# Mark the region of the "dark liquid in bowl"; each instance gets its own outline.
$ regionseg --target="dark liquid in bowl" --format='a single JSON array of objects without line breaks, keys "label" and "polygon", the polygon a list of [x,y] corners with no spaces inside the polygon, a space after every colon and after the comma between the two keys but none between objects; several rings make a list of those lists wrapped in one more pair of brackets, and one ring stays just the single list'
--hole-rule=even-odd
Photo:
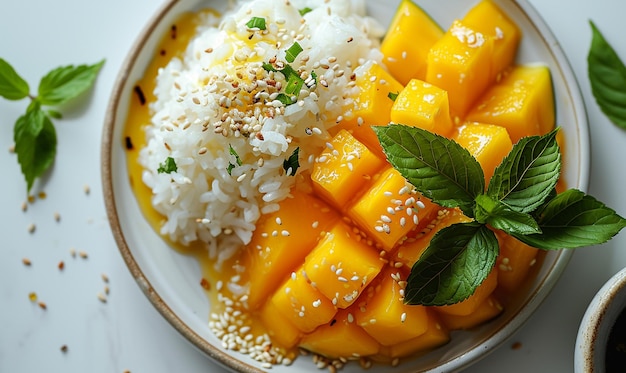
[{"label": "dark liquid in bowl", "polygon": [[607,344],[606,355],[606,373],[626,373],[626,309],[621,311],[621,312],[611,330]]}]

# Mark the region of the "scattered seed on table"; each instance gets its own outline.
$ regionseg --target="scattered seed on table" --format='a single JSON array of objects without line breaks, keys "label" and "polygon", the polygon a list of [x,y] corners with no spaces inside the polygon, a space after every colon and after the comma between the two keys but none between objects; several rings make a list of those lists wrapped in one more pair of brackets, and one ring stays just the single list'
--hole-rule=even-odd
[{"label": "scattered seed on table", "polygon": [[30,259],[26,258],[24,258],[23,257],[22,262],[25,266],[31,266],[32,263]]},{"label": "scattered seed on table", "polygon": [[36,302],[37,300],[37,294],[34,292],[30,292],[29,295],[29,300],[32,302]]},{"label": "scattered seed on table", "polygon": [[58,212],[54,212],[54,219],[56,222],[60,222],[61,218],[61,216]]},{"label": "scattered seed on table", "polygon": [[88,258],[88,254],[84,251],[79,251],[78,254],[82,259],[86,259]]},{"label": "scattered seed on table", "polygon": [[68,346],[64,344],[64,345],[61,346],[60,349],[61,352],[66,353],[68,350]]},{"label": "scattered seed on table", "polygon": [[61,272],[64,268],[64,261],[60,261],[58,264],[58,268]]},{"label": "scattered seed on table", "polygon": [[98,300],[103,303],[107,303],[107,299],[102,293],[98,293],[97,296]]},{"label": "scattered seed on table", "polygon": [[35,232],[36,228],[35,224],[33,223],[31,223],[28,227],[28,232],[32,234],[33,233]]},{"label": "scattered seed on table", "polygon": [[87,195],[91,194],[90,193],[90,189],[89,185],[85,184],[83,188],[84,193]]},{"label": "scattered seed on table", "polygon": [[102,280],[106,283],[110,282],[109,281],[109,280],[108,276],[104,273],[102,273],[101,276]]},{"label": "scattered seed on table", "polygon": [[47,306],[45,302],[40,301],[39,303],[38,301],[38,305],[41,309],[46,310],[47,308]]}]

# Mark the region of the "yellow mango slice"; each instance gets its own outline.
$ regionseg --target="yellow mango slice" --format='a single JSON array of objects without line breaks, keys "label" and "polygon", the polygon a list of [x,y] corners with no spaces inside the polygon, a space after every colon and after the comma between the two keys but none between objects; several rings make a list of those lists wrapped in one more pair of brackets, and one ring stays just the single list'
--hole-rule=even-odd
[{"label": "yellow mango slice", "polygon": [[379,247],[386,251],[391,251],[396,244],[404,240],[409,232],[419,226],[421,219],[427,217],[437,207],[431,201],[419,194],[397,170],[388,167],[378,178],[369,190],[349,209],[348,214],[363,231],[377,242]]},{"label": "yellow mango slice", "polygon": [[334,316],[337,310],[330,300],[322,294],[309,282],[304,271],[300,268],[294,271],[285,283],[275,292],[270,301],[275,307],[283,318],[288,320],[300,330],[304,332],[311,332],[317,327],[330,321]]},{"label": "yellow mango slice", "polygon": [[494,39],[493,54],[491,72],[491,82],[497,81],[500,74],[513,63],[521,37],[521,32],[517,25],[491,0],[482,0],[477,4],[467,13],[463,19],[463,23],[484,35],[490,36]]},{"label": "yellow mango slice", "polygon": [[349,358],[361,357],[373,355],[378,353],[380,345],[359,326],[354,321],[354,316],[347,310],[340,310],[332,321],[321,326],[311,333],[304,335],[300,343],[300,347],[314,352],[330,358],[338,358],[342,357]]},{"label": "yellow mango slice", "polygon": [[490,87],[481,97],[465,118],[470,121],[500,125],[506,128],[514,144],[523,137],[546,134],[555,127],[555,110],[551,76],[549,68],[543,65],[526,65],[524,66],[516,66],[506,72],[500,82]]},{"label": "yellow mango slice", "polygon": [[341,129],[329,143],[332,149],[328,148],[324,150],[314,163],[311,178],[313,182],[314,189],[321,198],[338,208],[342,209],[352,199],[359,195],[364,186],[370,182],[372,178],[383,166],[385,162],[368,149],[365,145],[352,136],[348,131]]},{"label": "yellow mango slice", "polygon": [[478,287],[470,297],[463,301],[455,304],[435,307],[435,309],[439,314],[444,315],[444,314],[449,315],[466,316],[471,314],[478,308],[480,304],[492,294],[498,283],[498,271],[494,268],[483,282]]},{"label": "yellow mango slice", "polygon": [[473,312],[467,315],[455,315],[440,313],[441,322],[444,324],[451,330],[470,329],[486,322],[498,316],[504,309],[498,299],[494,296],[490,295],[479,304],[477,306]]},{"label": "yellow mango slice", "polygon": [[397,9],[381,45],[381,50],[384,56],[384,62],[393,76],[403,85],[407,84],[412,78],[424,79],[426,75],[426,58],[430,49],[434,43],[442,37],[444,32],[440,26],[422,9],[411,0],[402,0]]},{"label": "yellow mango slice", "polygon": [[394,258],[394,262],[404,263],[406,267],[411,268],[414,264],[428,247],[433,236],[440,230],[453,224],[469,222],[473,219],[466,217],[459,209],[442,209],[437,211],[437,216],[429,222],[427,226],[423,228],[419,235],[409,239],[399,246]]},{"label": "yellow mango slice", "polygon": [[448,92],[450,109],[454,116],[463,117],[490,84],[491,61],[493,54],[493,37],[481,33],[459,20],[455,20],[452,25],[440,40],[434,44],[429,53],[427,71],[425,81],[439,87]]},{"label": "yellow mango slice", "polygon": [[513,293],[523,282],[527,278],[530,271],[536,263],[536,259],[539,249],[529,246],[510,236],[503,234],[498,234],[500,249],[500,253],[497,262],[499,288],[503,289],[507,293]]},{"label": "yellow mango slice", "polygon": [[382,150],[377,137],[374,132],[370,127],[374,125],[387,125],[390,121],[390,113],[393,100],[388,96],[391,94],[397,94],[402,90],[403,86],[388,72],[380,65],[376,63],[368,63],[356,69],[355,74],[356,76],[355,81],[359,94],[354,98],[354,102],[345,109],[344,119],[342,123],[342,127],[350,132],[360,141],[377,154],[383,155]]},{"label": "yellow mango slice", "polygon": [[[251,310],[258,308],[279,285],[289,277],[294,268],[302,263],[307,255],[317,243],[326,229],[339,219],[338,214],[322,201],[304,192],[293,191],[293,198],[287,198],[280,203],[280,211],[262,216],[259,220],[251,241],[242,253],[241,264],[246,269],[245,273],[251,278],[248,299],[248,305]],[[306,213],[303,213],[302,206],[306,206]]]},{"label": "yellow mango slice", "polygon": [[340,222],[331,229],[305,259],[304,268],[306,275],[313,285],[339,308],[345,308],[355,302],[363,290],[380,273],[383,263],[379,257],[378,252],[371,247],[345,223]]},{"label": "yellow mango slice", "polygon": [[460,128],[453,138],[458,143],[470,152],[471,155],[475,157],[480,164],[484,173],[486,185],[488,185],[496,167],[501,163],[503,159],[511,150],[513,145],[507,130],[501,126],[478,123],[468,123]]},{"label": "yellow mango slice", "polygon": [[359,303],[359,307],[354,311],[357,324],[382,345],[387,346],[413,339],[422,334],[428,329],[428,318],[425,306],[406,305],[403,301],[403,291],[404,287],[399,284],[400,281],[406,281],[408,274],[403,271],[389,269],[382,272],[378,280],[371,284],[372,292],[367,294],[367,301]]},{"label": "yellow mango slice", "polygon": [[390,359],[400,358],[408,356],[414,356],[426,353],[435,348],[447,343],[450,339],[450,335],[448,329],[440,320],[436,313],[427,308],[427,317],[428,323],[427,330],[419,336],[410,340],[394,344],[390,346],[381,346],[379,354]]},{"label": "yellow mango slice", "polygon": [[277,317],[279,309],[272,302],[268,301],[261,308],[258,314],[259,320],[265,329],[265,331],[271,339],[272,343],[286,349],[289,349],[297,345],[300,340],[302,333],[298,328],[289,321],[281,317]]},{"label": "yellow mango slice", "polygon": [[396,98],[391,109],[390,118],[392,122],[421,128],[438,134],[447,137],[451,134],[453,126],[450,116],[449,108],[448,93],[444,90],[424,81],[412,78]]}]

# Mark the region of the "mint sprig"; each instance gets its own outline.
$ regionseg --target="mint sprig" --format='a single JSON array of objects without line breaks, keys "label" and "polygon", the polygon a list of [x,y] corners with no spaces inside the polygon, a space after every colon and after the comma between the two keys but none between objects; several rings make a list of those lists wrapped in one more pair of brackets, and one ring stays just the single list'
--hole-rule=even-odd
[{"label": "mint sprig", "polygon": [[587,59],[588,61],[588,74],[593,94],[596,101],[600,108],[609,119],[616,125],[626,130],[626,67],[616,52],[596,26],[591,20],[592,40]]},{"label": "mint sprig", "polygon": [[412,267],[405,291],[405,303],[435,306],[453,304],[467,299],[486,278],[495,264],[500,247],[492,229],[498,229],[532,246],[545,250],[568,249],[605,243],[626,226],[626,220],[604,204],[576,189],[571,189],[556,195],[555,188],[561,169],[561,158],[556,136],[558,129],[542,136],[532,136],[521,139],[497,168],[485,191],[483,171],[476,159],[458,143],[419,128],[395,124],[373,128],[389,161],[418,191],[442,207],[459,208],[474,221],[455,224],[442,229],[434,235],[427,249]]},{"label": "mint sprig", "polygon": [[19,100],[29,97],[31,101],[24,115],[20,116],[15,123],[13,133],[16,154],[27,185],[27,194],[31,189],[35,180],[50,168],[56,155],[57,138],[55,128],[51,118],[60,119],[63,115],[57,110],[48,108],[44,110],[41,106],[56,106],[61,105],[77,97],[89,89],[93,84],[105,60],[92,65],[66,66],[57,68],[49,72],[40,80],[37,97],[30,95],[30,88],[28,84],[15,70],[8,62],[0,57],[0,96],[10,100]]}]

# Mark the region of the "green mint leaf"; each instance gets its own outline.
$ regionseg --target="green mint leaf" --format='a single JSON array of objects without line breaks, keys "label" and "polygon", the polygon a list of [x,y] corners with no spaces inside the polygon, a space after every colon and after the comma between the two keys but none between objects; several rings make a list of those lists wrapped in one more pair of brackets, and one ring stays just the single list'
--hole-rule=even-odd
[{"label": "green mint leaf", "polygon": [[178,168],[174,158],[168,156],[164,162],[159,164],[157,171],[160,174],[164,173],[169,174],[173,173],[171,172],[176,172]]},{"label": "green mint leaf", "polygon": [[6,99],[11,100],[19,100],[29,96],[29,84],[20,76],[19,76],[12,66],[2,58],[0,58],[0,95]]},{"label": "green mint leaf", "polygon": [[52,118],[57,119],[62,119],[62,114],[58,111],[48,109],[50,110],[46,110],[47,115]]},{"label": "green mint leaf", "polygon": [[229,154],[233,156],[234,156],[235,160],[236,163],[234,163],[230,162],[227,168],[227,171],[229,175],[231,175],[234,168],[242,165],[242,161],[241,161],[240,157],[234,148],[229,143]]},{"label": "green mint leaf", "polygon": [[484,192],[484,176],[481,166],[469,152],[454,141],[429,132],[419,128],[395,124],[385,126],[376,126],[372,127],[377,135],[389,162],[420,192],[434,202],[444,207],[459,207],[467,217],[473,217],[473,209],[476,197]]},{"label": "green mint leaf", "polygon": [[93,65],[82,65],[76,66],[70,65],[54,69],[41,79],[38,89],[38,99],[42,105],[60,105],[78,96],[89,89],[93,84],[104,62],[103,60]]},{"label": "green mint leaf", "polygon": [[414,265],[408,278],[405,290],[405,303],[432,306],[450,305],[467,299],[484,280],[493,268],[499,251],[497,239],[492,231],[484,225],[475,222],[452,225],[441,230],[434,235],[429,246]]},{"label": "green mint leaf", "polygon": [[286,50],[286,61],[290,63],[294,62],[296,58],[303,50],[301,46],[298,42],[294,42],[294,43],[291,47]]},{"label": "green mint leaf", "polygon": [[299,12],[301,16],[303,16],[308,13],[312,11],[313,10],[309,7],[304,7],[306,8],[299,9]]},{"label": "green mint leaf", "polygon": [[494,228],[499,229],[509,234],[518,234],[525,235],[542,233],[537,223],[531,215],[515,211],[501,202],[493,199],[486,195],[481,195],[476,198],[475,218],[478,222],[491,225]]},{"label": "green mint leaf", "polygon": [[487,194],[493,199],[501,201],[515,211],[523,213],[530,213],[543,204],[555,187],[560,175],[561,163],[561,156],[556,137],[557,129],[543,136],[534,136],[523,138],[518,142],[495,170],[488,187]]},{"label": "green mint leaf", "polygon": [[252,17],[246,24],[246,25],[249,29],[253,29],[266,30],[266,22],[265,18],[259,17]]},{"label": "green mint leaf", "polygon": [[30,105],[26,113],[17,120],[14,127],[14,133],[15,151],[23,174],[27,185],[27,192],[30,192],[35,180],[43,174],[53,163],[56,153],[57,138],[54,126],[50,119],[41,109],[40,104],[36,103]]},{"label": "green mint leaf", "polygon": [[541,210],[538,221],[543,234],[523,235],[512,235],[521,241],[535,247],[546,250],[569,249],[601,244],[607,241],[617,234],[622,228],[626,227],[626,220],[604,204],[593,197],[575,189],[570,189],[558,195],[546,203]]},{"label": "green mint leaf", "polygon": [[290,157],[283,162],[283,168],[286,172],[288,177],[289,176],[295,176],[296,172],[300,165],[299,162],[299,147],[297,147],[293,152]]},{"label": "green mint leaf", "polygon": [[592,32],[592,40],[587,59],[588,61],[588,74],[593,95],[600,108],[609,119],[616,125],[622,128],[626,129],[626,67],[613,48],[607,41],[594,23],[590,21]]}]

